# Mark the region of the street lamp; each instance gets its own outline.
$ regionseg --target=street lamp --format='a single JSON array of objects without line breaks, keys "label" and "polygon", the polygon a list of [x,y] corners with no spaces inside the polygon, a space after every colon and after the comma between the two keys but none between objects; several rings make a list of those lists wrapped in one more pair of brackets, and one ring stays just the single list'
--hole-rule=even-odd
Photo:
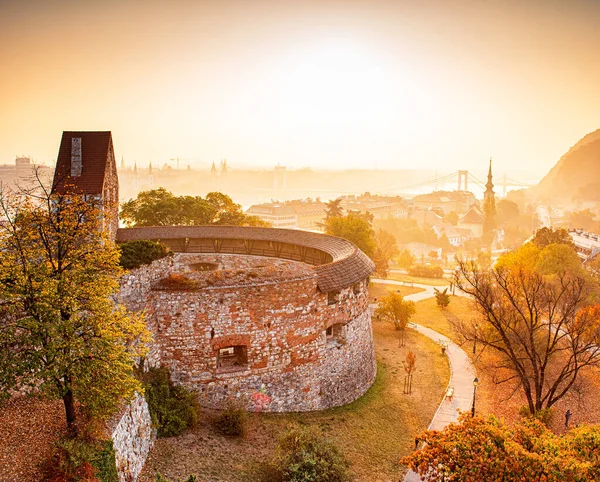
[{"label": "street lamp", "polygon": [[472,413],[472,417],[476,416],[475,415],[476,399],[476,391],[479,381],[477,377],[473,380],[474,391],[473,396]]}]

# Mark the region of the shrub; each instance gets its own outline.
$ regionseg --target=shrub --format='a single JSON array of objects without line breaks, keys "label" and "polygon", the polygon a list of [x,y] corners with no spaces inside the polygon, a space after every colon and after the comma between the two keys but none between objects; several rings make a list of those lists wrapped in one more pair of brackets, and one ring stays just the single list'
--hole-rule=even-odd
[{"label": "shrub", "polygon": [[118,477],[112,441],[91,441],[74,438],[64,438],[56,442],[54,453],[43,468],[46,482],[118,482]]},{"label": "shrub", "polygon": [[449,290],[446,288],[442,291],[441,291],[436,288],[434,288],[434,292],[437,305],[439,307],[443,309],[447,308],[451,301],[450,297],[447,292]]},{"label": "shrub", "polygon": [[156,260],[160,259],[172,254],[165,246],[158,242],[147,240],[138,240],[119,244],[120,256],[120,265],[126,269],[132,269],[137,268],[143,265],[149,264]]},{"label": "shrub", "polygon": [[331,442],[325,440],[323,436],[313,429],[297,427],[292,427],[283,435],[278,444],[277,455],[273,461],[262,469],[261,477],[264,482],[298,482],[303,481],[338,482],[345,482],[349,480],[348,463],[339,449]]},{"label": "shrub", "polygon": [[240,436],[244,435],[247,418],[247,414],[246,410],[239,406],[230,403],[216,418],[214,424],[215,426],[222,434],[230,436]]},{"label": "shrub", "polygon": [[519,408],[519,415],[523,418],[533,418],[538,420],[543,423],[548,428],[552,422],[554,418],[554,412],[553,408],[547,408],[539,410],[533,415],[531,414],[527,405],[524,405]]},{"label": "shrub", "polygon": [[165,278],[162,278],[158,283],[159,287],[168,290],[193,290],[199,288],[199,281],[191,279],[185,275],[176,273],[172,273]]},{"label": "shrub", "polygon": [[442,278],[444,274],[443,269],[439,266],[425,266],[419,265],[421,266],[415,266],[411,267],[408,271],[409,275],[417,277],[436,278]]},{"label": "shrub", "polygon": [[199,405],[194,392],[172,382],[167,367],[151,368],[141,375],[145,392],[145,397],[148,403],[150,413],[159,437],[167,437],[179,435],[197,422],[199,411]]}]

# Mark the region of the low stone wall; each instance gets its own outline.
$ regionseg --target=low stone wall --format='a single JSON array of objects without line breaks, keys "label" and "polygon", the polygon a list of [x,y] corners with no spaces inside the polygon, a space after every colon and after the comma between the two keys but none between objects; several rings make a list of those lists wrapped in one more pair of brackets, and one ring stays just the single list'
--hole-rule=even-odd
[{"label": "low stone wall", "polygon": [[156,435],[146,401],[142,396],[136,394],[135,398],[126,408],[111,435],[115,453],[116,465],[120,482],[135,482],[143,467],[147,457],[153,445]]}]

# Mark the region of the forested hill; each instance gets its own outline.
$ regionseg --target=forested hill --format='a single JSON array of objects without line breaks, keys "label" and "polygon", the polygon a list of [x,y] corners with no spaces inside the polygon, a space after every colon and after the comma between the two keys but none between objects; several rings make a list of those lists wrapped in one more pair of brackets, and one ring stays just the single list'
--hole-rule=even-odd
[{"label": "forested hill", "polygon": [[573,202],[579,200],[600,201],[600,128],[582,138],[563,155],[557,163],[541,181],[538,185],[531,189],[531,194],[535,199],[564,202]]}]

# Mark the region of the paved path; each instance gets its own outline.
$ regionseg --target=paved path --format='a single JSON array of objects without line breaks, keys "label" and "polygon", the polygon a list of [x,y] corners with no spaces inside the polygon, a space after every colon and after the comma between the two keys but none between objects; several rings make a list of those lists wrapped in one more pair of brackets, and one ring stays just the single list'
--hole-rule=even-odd
[{"label": "paved path", "polygon": [[407,283],[394,280],[382,279],[371,279],[371,282],[381,284],[393,285],[401,287],[413,286],[414,287],[423,289],[424,291],[404,296],[405,299],[415,301],[419,301],[430,298],[435,296],[434,292],[434,288],[442,289],[443,290],[445,286],[432,286],[423,284],[413,283]]},{"label": "paved path", "polygon": [[[440,404],[428,428],[430,430],[441,430],[447,425],[458,420],[459,411],[471,411],[473,400],[473,380],[477,375],[474,367],[465,351],[447,337],[429,328],[411,322],[410,327],[416,330],[434,341],[447,344],[446,352],[450,365],[450,379],[448,387],[454,388],[453,398],[449,399],[445,397]],[[433,287],[427,285],[415,284],[413,285],[425,289],[426,291],[405,296],[406,300],[418,301],[429,298],[434,296]],[[421,481],[420,477],[410,469],[403,482],[417,482]],[[372,280],[378,283],[403,285],[402,283],[391,280]]]}]

